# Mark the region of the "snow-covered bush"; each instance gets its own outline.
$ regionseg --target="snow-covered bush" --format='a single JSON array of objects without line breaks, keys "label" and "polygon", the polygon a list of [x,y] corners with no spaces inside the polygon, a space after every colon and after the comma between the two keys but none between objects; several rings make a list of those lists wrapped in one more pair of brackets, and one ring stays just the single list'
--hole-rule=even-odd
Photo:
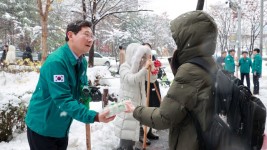
[{"label": "snow-covered bush", "polygon": [[28,59],[23,60],[21,59],[19,60],[17,60],[16,63],[10,64],[8,62],[4,61],[4,63],[2,65],[2,70],[4,70],[6,72],[12,73],[29,72],[33,71],[38,72],[39,72],[41,64],[41,63],[42,62],[38,61],[33,62]]},{"label": "snow-covered bush", "polygon": [[2,106],[0,109],[0,142],[3,141],[7,142],[11,140],[12,140],[14,131],[15,132],[21,132],[25,130],[25,122],[24,120],[26,113],[27,108],[24,102],[20,102],[20,103],[15,105],[10,101],[7,103],[2,105]]},{"label": "snow-covered bush", "polygon": [[109,85],[105,82],[103,82],[105,78],[114,78],[112,77],[110,72],[106,66],[96,66],[92,68],[88,68],[87,70],[88,80],[90,80],[92,84],[92,85],[96,86],[103,85],[101,86]]}]

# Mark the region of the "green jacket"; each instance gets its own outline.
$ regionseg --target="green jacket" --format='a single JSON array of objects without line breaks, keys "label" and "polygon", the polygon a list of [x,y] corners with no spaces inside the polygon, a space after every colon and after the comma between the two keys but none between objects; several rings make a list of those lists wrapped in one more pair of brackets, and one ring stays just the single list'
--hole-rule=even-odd
[{"label": "green jacket", "polygon": [[197,150],[199,149],[196,129],[191,117],[188,114],[187,110],[194,112],[198,118],[203,131],[206,131],[212,115],[214,111],[214,105],[212,99],[212,87],[213,83],[211,77],[208,72],[196,65],[186,62],[195,57],[201,57],[207,61],[212,67],[211,69],[216,67],[216,63],[212,57],[214,53],[216,45],[217,27],[213,19],[207,14],[202,11],[195,11],[183,14],[171,22],[171,28],[172,34],[178,48],[176,53],[173,54],[178,57],[176,60],[179,67],[175,76],[172,84],[162,102],[159,108],[139,106],[135,109],[133,115],[138,120],[143,124],[156,129],[169,129],[169,150]]},{"label": "green jacket", "polygon": [[247,57],[246,59],[244,58],[240,58],[239,60],[240,72],[243,73],[250,73],[250,68],[252,67],[252,63],[251,59]]},{"label": "green jacket", "polygon": [[231,73],[234,73],[235,71],[235,64],[234,59],[230,54],[226,56],[225,61],[225,70]]},{"label": "green jacket", "polygon": [[257,73],[261,74],[262,72],[262,56],[261,58],[260,54],[256,54],[254,57],[254,58],[252,66],[252,73],[256,72]]},{"label": "green jacket", "polygon": [[83,85],[87,85],[88,82],[86,73],[87,69],[87,63],[84,57],[82,60],[81,65],[77,76],[75,68],[77,63],[77,61],[75,57],[67,44],[65,44],[50,55],[42,66],[40,70],[40,74],[38,82],[35,90],[30,101],[26,117],[26,123],[29,128],[40,135],[59,138],[66,137],[73,119],[75,119],[85,123],[93,123],[97,112],[87,109],[83,104],[79,102],[81,86]]}]

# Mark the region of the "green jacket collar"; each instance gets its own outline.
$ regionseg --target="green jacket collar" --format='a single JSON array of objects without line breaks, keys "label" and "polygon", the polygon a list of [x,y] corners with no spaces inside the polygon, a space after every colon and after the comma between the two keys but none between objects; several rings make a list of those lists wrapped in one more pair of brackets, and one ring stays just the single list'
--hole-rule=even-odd
[{"label": "green jacket collar", "polygon": [[62,48],[66,50],[64,51],[68,57],[72,65],[75,66],[77,64],[77,60],[73,54],[70,48],[69,47],[68,43],[66,43],[62,46],[64,47]]}]

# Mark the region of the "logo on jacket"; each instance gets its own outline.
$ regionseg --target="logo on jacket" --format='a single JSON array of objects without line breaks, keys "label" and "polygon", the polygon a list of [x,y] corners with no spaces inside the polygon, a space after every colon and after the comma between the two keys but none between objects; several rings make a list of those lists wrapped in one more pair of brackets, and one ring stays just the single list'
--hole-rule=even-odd
[{"label": "logo on jacket", "polygon": [[64,75],[54,75],[54,82],[64,82]]}]

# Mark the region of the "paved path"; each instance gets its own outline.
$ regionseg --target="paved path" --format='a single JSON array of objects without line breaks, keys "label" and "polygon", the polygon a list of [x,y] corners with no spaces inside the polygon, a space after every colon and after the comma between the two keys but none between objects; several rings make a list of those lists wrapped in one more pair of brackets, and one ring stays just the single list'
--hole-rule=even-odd
[{"label": "paved path", "polygon": [[[161,130],[156,132],[159,136],[159,140],[151,140],[151,145],[147,146],[146,150],[169,150],[168,141],[168,132],[169,134],[168,130]],[[137,148],[141,148],[142,147],[142,143],[138,142],[137,146],[139,147]]]}]

